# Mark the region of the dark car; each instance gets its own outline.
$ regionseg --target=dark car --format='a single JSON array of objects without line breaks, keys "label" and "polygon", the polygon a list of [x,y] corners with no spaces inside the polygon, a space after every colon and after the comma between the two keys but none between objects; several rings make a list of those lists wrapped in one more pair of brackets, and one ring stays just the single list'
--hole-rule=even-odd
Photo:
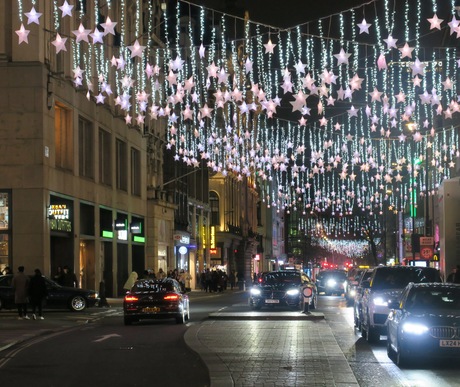
[{"label": "dark car", "polygon": [[361,330],[362,312],[362,299],[364,291],[363,282],[369,281],[373,271],[373,269],[366,269],[362,274],[358,281],[358,283],[355,289],[355,295],[353,309],[354,307],[354,326],[359,330]]},{"label": "dark car", "polygon": [[324,293],[327,295],[335,294],[340,295],[344,294],[347,278],[345,271],[337,270],[327,270],[319,273],[316,278],[316,283],[319,294]]},{"label": "dark car", "polygon": [[392,309],[387,320],[387,349],[388,355],[398,366],[402,367],[411,360],[418,360],[422,357],[426,359],[443,358],[451,359],[460,357],[460,329],[459,325],[460,313],[460,285],[438,283],[416,284],[411,283],[407,286],[399,299],[390,301],[389,305]]},{"label": "dark car", "polygon": [[399,297],[405,288],[410,283],[422,283],[441,282],[439,270],[429,267],[403,266],[381,266],[374,269],[369,281],[364,281],[362,284],[365,289],[361,300],[362,308],[361,330],[363,336],[370,342],[378,342],[381,335],[386,335],[387,332],[386,321],[390,311],[388,305],[388,301]]},{"label": "dark car", "polygon": [[[68,308],[73,311],[83,311],[85,308],[93,306],[100,301],[98,292],[91,290],[87,290],[78,288],[66,287],[60,285],[44,276],[48,294],[44,308]],[[0,277],[0,308],[11,309],[15,308],[14,297],[14,291],[11,285],[13,277],[13,275],[4,275]]]},{"label": "dark car", "polygon": [[317,293],[315,284],[305,273],[295,270],[284,270],[265,273],[261,278],[259,282],[254,285],[250,290],[250,294],[248,302],[251,309],[258,310],[265,306],[287,306],[299,310],[303,310],[304,306],[304,289],[309,288],[311,291],[311,297],[308,298],[310,309],[315,309],[317,304]]},{"label": "dark car", "polygon": [[136,281],[130,291],[126,293],[123,304],[124,318],[125,325],[129,325],[142,319],[155,319],[174,318],[178,324],[183,324],[190,318],[189,299],[188,295],[186,295],[178,281],[171,278],[166,278],[161,280],[149,279],[144,279]]}]

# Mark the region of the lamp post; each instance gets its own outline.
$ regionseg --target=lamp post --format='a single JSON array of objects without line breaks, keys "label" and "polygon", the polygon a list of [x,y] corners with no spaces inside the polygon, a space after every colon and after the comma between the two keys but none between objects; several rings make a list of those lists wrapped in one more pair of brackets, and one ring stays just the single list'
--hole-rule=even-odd
[{"label": "lamp post", "polygon": [[[414,161],[415,153],[415,142],[413,141],[411,145],[411,173],[409,193],[410,193],[410,213],[412,221],[411,239],[412,261],[410,265],[415,266],[415,212],[416,212],[415,208],[416,202],[415,204],[416,199],[415,192],[415,159]],[[408,129],[413,133],[417,127],[416,123],[410,122],[407,125]]]}]

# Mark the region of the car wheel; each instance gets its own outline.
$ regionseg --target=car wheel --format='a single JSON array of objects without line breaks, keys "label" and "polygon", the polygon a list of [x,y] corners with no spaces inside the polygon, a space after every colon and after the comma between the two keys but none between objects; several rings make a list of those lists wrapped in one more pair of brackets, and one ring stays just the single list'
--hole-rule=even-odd
[{"label": "car wheel", "polygon": [[185,324],[186,321],[185,312],[182,311],[176,318],[176,323],[179,324]]},{"label": "car wheel", "polygon": [[124,319],[124,325],[129,326],[130,324],[131,326],[133,321],[132,318],[130,317],[125,316]]},{"label": "car wheel", "polygon": [[82,296],[78,295],[71,298],[71,299],[69,304],[72,311],[76,311],[77,312],[82,311],[86,308],[87,304],[86,299]]}]

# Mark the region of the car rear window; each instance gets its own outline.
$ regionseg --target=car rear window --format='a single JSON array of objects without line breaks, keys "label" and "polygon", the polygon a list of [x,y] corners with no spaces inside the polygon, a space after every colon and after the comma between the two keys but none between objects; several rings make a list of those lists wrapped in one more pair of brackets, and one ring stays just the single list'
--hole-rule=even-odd
[{"label": "car rear window", "polygon": [[141,291],[158,292],[162,292],[173,291],[174,289],[172,283],[168,282],[146,281],[139,281],[134,284],[132,291]]},{"label": "car rear window", "polygon": [[332,278],[339,280],[344,281],[347,279],[346,274],[345,272],[335,272],[332,271],[328,272],[324,272],[319,274],[317,278],[317,279],[321,280],[325,279]]},{"label": "car rear window", "polygon": [[286,273],[282,272],[276,272],[274,273],[267,273],[264,278],[264,283],[267,284],[288,283],[300,283],[300,275],[296,273],[292,273],[290,272]]},{"label": "car rear window", "polygon": [[379,268],[375,273],[371,286],[375,289],[401,289],[407,286],[410,282],[417,283],[441,282],[438,270],[432,268],[402,267],[396,268],[392,267],[386,268]]}]

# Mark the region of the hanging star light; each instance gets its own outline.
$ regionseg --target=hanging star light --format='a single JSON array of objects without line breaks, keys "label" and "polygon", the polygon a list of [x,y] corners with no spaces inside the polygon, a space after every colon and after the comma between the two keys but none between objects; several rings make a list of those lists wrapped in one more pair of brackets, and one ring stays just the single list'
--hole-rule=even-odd
[{"label": "hanging star light", "polygon": [[364,17],[361,23],[357,25],[359,28],[360,32],[359,32],[360,34],[365,33],[369,34],[369,28],[371,25],[366,22],[365,18]]},{"label": "hanging star light", "polygon": [[344,64],[348,64],[349,56],[350,58],[351,54],[347,53],[346,54],[342,47],[339,53],[340,54],[335,54],[334,57],[336,57],[338,61],[337,65]]},{"label": "hanging star light", "polygon": [[399,48],[399,50],[401,53],[401,59],[406,58],[404,57],[412,58],[412,50],[413,52],[414,48],[409,47],[408,43],[404,43],[406,44],[401,48]]},{"label": "hanging star light", "polygon": [[141,46],[137,39],[133,45],[127,47],[131,52],[131,58],[138,57],[142,57],[143,50],[147,47],[145,46]]},{"label": "hanging star light", "polygon": [[25,29],[24,25],[21,23],[20,29],[15,31],[15,32],[18,36],[19,40],[18,44],[20,44],[24,42],[27,44],[28,44],[28,36],[30,32],[30,31]]},{"label": "hanging star light", "polygon": [[24,14],[26,15],[28,19],[28,23],[27,24],[35,23],[35,24],[39,25],[39,19],[42,15],[42,13],[40,13],[36,12],[35,7],[32,7],[31,11]]},{"label": "hanging star light", "polygon": [[105,36],[109,34],[115,35],[115,31],[114,29],[117,24],[117,22],[112,22],[112,21],[108,15],[105,22],[106,23],[101,23],[101,26],[104,30],[103,35]]},{"label": "hanging star light", "polygon": [[93,40],[93,44],[94,44],[98,43],[103,44],[103,36],[104,36],[103,32],[99,31],[97,27],[96,27],[94,31],[94,32],[89,34]]},{"label": "hanging star light", "polygon": [[56,54],[57,54],[61,51],[67,51],[65,44],[67,40],[67,38],[61,38],[61,37],[58,32],[55,40],[51,42],[56,48]]},{"label": "hanging star light", "polygon": [[91,32],[91,30],[89,29],[85,29],[82,23],[80,23],[79,27],[77,30],[73,30],[72,32],[76,37],[76,42],[78,43],[82,41],[89,43],[89,39],[88,37]]},{"label": "hanging star light", "polygon": [[62,12],[62,17],[63,17],[67,16],[72,17],[72,10],[74,6],[73,5],[69,5],[69,3],[65,0],[62,6],[59,7],[59,8]]},{"label": "hanging star light", "polygon": [[431,18],[427,19],[430,24],[430,30],[435,29],[441,30],[441,24],[443,21],[443,19],[439,19],[435,13],[433,17],[434,18]]},{"label": "hanging star light", "polygon": [[276,44],[273,44],[271,40],[270,38],[266,44],[264,44],[265,49],[265,53],[267,54],[271,54],[275,53],[273,51],[276,46]]}]

